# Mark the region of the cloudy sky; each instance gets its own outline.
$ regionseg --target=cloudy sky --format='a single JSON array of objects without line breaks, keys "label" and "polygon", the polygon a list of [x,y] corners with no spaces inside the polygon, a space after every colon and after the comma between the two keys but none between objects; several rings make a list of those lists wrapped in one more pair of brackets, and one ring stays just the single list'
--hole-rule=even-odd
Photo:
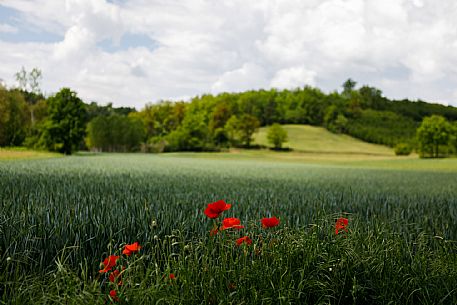
[{"label": "cloudy sky", "polygon": [[457,106],[457,0],[234,0],[116,0],[0,0],[0,77],[9,87],[15,84],[14,74],[24,66],[28,71],[37,66],[43,73],[42,90],[48,95],[65,86],[73,89],[85,100],[141,108],[148,102],[156,102],[161,99],[184,99],[200,94],[263,88],[292,88],[307,85],[316,86],[327,92],[337,89],[349,76],[361,84],[367,84],[380,88],[387,97],[421,99]]}]

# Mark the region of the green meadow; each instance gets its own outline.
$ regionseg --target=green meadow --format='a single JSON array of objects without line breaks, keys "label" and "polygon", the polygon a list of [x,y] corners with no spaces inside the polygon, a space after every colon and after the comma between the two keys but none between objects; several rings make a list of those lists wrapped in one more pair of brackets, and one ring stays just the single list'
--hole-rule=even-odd
[{"label": "green meadow", "polygon": [[[416,158],[366,157],[320,159],[304,153],[294,158],[288,153],[240,150],[225,153],[127,154],[84,154],[68,157],[10,161],[0,160],[0,287],[2,304],[107,304],[109,290],[117,290],[120,304],[453,304],[457,301],[457,159],[421,160]],[[121,259],[126,268],[122,273],[123,286],[117,286],[100,273],[100,263],[110,254],[120,254],[124,245],[137,241],[143,246],[140,253]],[[209,231],[221,221],[208,219],[203,212],[207,204],[222,199],[233,206],[220,217],[238,217],[245,228],[239,231],[226,231],[210,237]],[[263,229],[260,225],[260,218],[277,216],[281,222],[277,228]],[[335,235],[335,220],[341,217],[348,218],[348,233]],[[235,239],[248,235],[254,242],[250,245],[235,246]]]},{"label": "green meadow", "polygon": [[[308,153],[354,155],[365,155],[382,156],[386,157],[394,155],[393,150],[386,146],[368,143],[344,134],[338,134],[332,133],[325,128],[307,125],[292,125],[281,125],[287,132],[289,141],[285,143],[282,147],[291,148],[295,151]],[[262,145],[269,146],[267,139],[267,135],[268,127],[262,127],[255,135],[254,139],[255,143]]]}]

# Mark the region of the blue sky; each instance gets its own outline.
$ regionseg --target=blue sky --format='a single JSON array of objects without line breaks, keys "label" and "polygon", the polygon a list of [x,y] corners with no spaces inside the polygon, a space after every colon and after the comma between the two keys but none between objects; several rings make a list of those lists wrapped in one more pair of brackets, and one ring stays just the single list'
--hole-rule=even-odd
[{"label": "blue sky", "polygon": [[72,88],[85,100],[141,108],[147,103],[167,99],[185,99],[206,93],[232,92],[264,88],[293,88],[307,85],[316,86],[327,92],[340,89],[341,84],[350,77],[360,85],[369,84],[382,90],[387,97],[400,99],[407,98],[457,105],[457,2],[450,0],[305,0],[261,0],[255,1],[227,0],[214,1],[204,0],[111,0],[3,0],[0,4],[0,78],[9,86],[15,86],[14,74],[23,66],[27,71],[37,67],[43,71],[42,90],[47,94],[52,94],[64,86]]}]

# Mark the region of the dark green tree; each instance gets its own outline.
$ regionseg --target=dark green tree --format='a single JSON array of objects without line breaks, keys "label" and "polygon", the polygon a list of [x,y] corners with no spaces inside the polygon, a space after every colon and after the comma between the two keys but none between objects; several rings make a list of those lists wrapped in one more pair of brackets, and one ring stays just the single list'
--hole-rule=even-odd
[{"label": "dark green tree", "polygon": [[0,87],[0,146],[17,146],[21,145],[25,138],[30,123],[28,106],[20,92],[16,90],[12,90],[8,91],[7,89]]},{"label": "dark green tree", "polygon": [[351,92],[354,90],[357,83],[357,82],[349,78],[344,82],[342,86],[343,88],[343,96],[348,97],[350,97]]},{"label": "dark green tree", "polygon": [[450,145],[452,149],[454,154],[456,154],[457,152],[457,121],[454,121],[451,126],[451,130]]},{"label": "dark green tree", "polygon": [[48,109],[48,116],[43,126],[42,141],[47,148],[53,151],[57,151],[69,155],[77,148],[83,139],[85,134],[86,113],[85,104],[77,96],[76,92],[72,91],[68,88],[63,88],[56,94],[47,99]]},{"label": "dark green tree", "polygon": [[113,121],[111,116],[95,116],[87,125],[87,131],[86,144],[88,148],[92,150],[103,151],[112,151],[113,143],[113,139],[111,126],[110,126]]},{"label": "dark green tree", "polygon": [[382,91],[374,87],[366,86],[362,86],[358,91],[360,95],[361,99],[361,105],[363,109],[371,108],[377,110],[381,110],[385,108],[387,103],[385,98],[382,95]]},{"label": "dark green tree", "polygon": [[185,116],[182,122],[181,126],[167,135],[165,139],[169,144],[168,149],[172,151],[198,151],[205,150],[208,146],[208,139],[209,135],[208,126],[202,114],[200,113],[190,114],[190,113]]},{"label": "dark green tree", "polygon": [[257,131],[260,126],[260,122],[259,121],[255,116],[249,114],[245,114],[240,117],[238,127],[240,134],[240,139],[243,144],[247,147],[250,147],[251,141],[252,143],[252,138],[253,134]]},{"label": "dark green tree", "polygon": [[271,143],[274,147],[274,149],[278,150],[282,148],[282,144],[287,141],[288,137],[287,131],[279,124],[275,123],[269,127],[267,134],[267,138],[270,144]]},{"label": "dark green tree", "polygon": [[344,115],[341,110],[339,110],[337,105],[330,105],[326,110],[326,112],[324,118],[324,124],[327,129],[332,132],[336,133],[340,133],[345,132],[348,124],[348,120]]},{"label": "dark green tree", "polygon": [[90,121],[87,126],[87,130],[86,145],[92,150],[114,152],[126,152],[139,150],[140,144],[144,141],[145,135],[145,129],[142,120],[133,113],[132,113],[127,116],[115,114],[108,116],[97,116]]},{"label": "dark green tree", "polygon": [[421,157],[431,157],[436,158],[440,156],[440,148],[443,146],[448,144],[450,138],[451,132],[451,126],[443,116],[433,115],[424,119],[421,124],[417,130],[417,139],[419,147],[419,153]]},{"label": "dark green tree", "polygon": [[239,126],[240,122],[236,115],[232,115],[226,123],[224,127],[225,134],[226,134],[229,141],[232,146],[236,146],[238,145],[240,141],[240,137]]}]

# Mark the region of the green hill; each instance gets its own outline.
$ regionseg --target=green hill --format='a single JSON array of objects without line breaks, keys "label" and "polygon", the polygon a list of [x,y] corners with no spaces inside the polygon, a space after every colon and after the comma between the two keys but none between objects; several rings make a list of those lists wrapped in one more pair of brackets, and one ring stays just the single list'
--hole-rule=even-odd
[{"label": "green hill", "polygon": [[[367,143],[344,134],[335,134],[330,132],[324,128],[306,125],[281,125],[288,133],[288,142],[283,145],[283,147],[290,148],[296,151],[312,153],[325,153],[358,154],[392,156],[394,151],[390,148],[385,146]],[[255,134],[254,139],[255,143],[260,145],[271,146],[266,139],[268,127],[263,127]]]}]

